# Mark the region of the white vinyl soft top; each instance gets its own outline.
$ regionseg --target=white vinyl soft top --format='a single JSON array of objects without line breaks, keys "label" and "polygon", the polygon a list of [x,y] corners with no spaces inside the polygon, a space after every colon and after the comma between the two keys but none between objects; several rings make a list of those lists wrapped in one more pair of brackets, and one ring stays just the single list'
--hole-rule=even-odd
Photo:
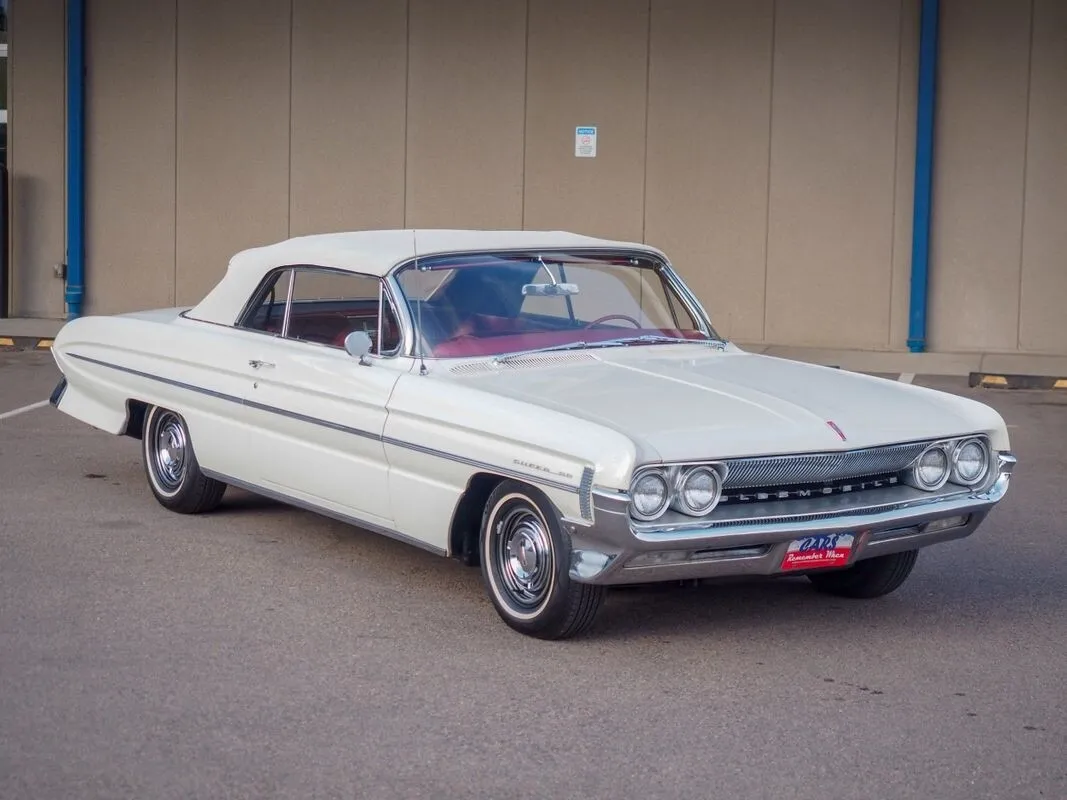
[{"label": "white vinyl soft top", "polygon": [[436,229],[424,230],[392,229],[307,235],[241,251],[231,258],[227,271],[219,282],[188,314],[191,318],[222,324],[232,324],[265,275],[276,268],[294,265],[310,265],[327,267],[381,277],[397,266],[418,257],[446,254],[514,250],[540,250],[582,248],[637,249],[665,258],[658,249],[639,243],[603,239],[562,231],[453,230]]}]

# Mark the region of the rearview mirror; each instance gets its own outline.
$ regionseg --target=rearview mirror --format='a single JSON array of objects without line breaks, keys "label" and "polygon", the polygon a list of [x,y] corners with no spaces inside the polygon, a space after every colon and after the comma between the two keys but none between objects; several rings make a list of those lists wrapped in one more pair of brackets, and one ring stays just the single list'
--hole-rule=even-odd
[{"label": "rearview mirror", "polygon": [[527,284],[522,287],[522,294],[525,296],[568,296],[578,294],[580,290],[578,284],[568,283],[554,283],[550,284]]},{"label": "rearview mirror", "polygon": [[344,342],[344,349],[350,356],[362,359],[371,351],[373,344],[370,336],[364,331],[353,331],[346,336]]}]

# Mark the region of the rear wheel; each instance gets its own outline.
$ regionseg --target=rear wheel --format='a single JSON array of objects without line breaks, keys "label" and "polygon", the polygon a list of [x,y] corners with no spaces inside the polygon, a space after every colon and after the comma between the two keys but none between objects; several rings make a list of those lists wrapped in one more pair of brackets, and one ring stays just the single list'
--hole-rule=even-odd
[{"label": "rear wheel", "polygon": [[226,488],[226,484],[206,476],[201,471],[192,446],[188,428],[183,418],[175,412],[159,407],[152,407],[146,416],[142,440],[144,463],[149,485],[158,502],[170,510],[180,513],[192,514],[211,510],[219,504]]},{"label": "rear wheel", "polygon": [[497,612],[508,625],[519,632],[542,639],[564,639],[578,634],[590,628],[604,596],[603,587],[573,582],[569,576],[570,544],[548,500],[539,492],[514,481],[504,481],[495,488],[488,500],[483,515],[480,533],[481,571],[491,600]]},{"label": "rear wheel", "polygon": [[918,557],[918,549],[863,560],[844,570],[809,574],[808,577],[818,591],[838,596],[859,599],[869,599],[887,595],[901,586],[913,570]]}]

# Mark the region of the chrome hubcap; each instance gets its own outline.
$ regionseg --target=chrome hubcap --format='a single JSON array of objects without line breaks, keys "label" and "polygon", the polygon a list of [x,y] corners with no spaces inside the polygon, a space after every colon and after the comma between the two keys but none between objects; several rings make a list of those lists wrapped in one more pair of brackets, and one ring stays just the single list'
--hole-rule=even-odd
[{"label": "chrome hubcap", "polygon": [[496,525],[496,564],[503,590],[511,602],[522,608],[533,608],[543,602],[550,588],[553,568],[553,557],[550,537],[539,517],[527,508],[516,508],[507,512]]},{"label": "chrome hubcap", "polygon": [[187,446],[187,439],[185,429],[180,420],[174,414],[164,413],[158,419],[156,425],[154,463],[157,480],[168,490],[173,490],[180,486],[185,470]]}]

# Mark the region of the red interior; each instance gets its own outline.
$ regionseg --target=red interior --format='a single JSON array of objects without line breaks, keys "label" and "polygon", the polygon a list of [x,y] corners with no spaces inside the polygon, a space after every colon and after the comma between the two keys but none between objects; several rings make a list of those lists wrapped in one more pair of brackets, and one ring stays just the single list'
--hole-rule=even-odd
[{"label": "red interior", "polygon": [[[293,338],[341,347],[349,333],[358,330],[365,330],[371,322],[369,332],[373,341],[377,335],[377,309],[362,311],[346,310],[326,311],[318,310],[303,312],[294,311],[290,318],[288,335]],[[386,315],[383,330],[383,334],[387,348],[398,340],[399,334],[391,315]],[[276,333],[281,333],[282,321],[280,317],[266,324],[266,330]]]},{"label": "red interior", "polygon": [[636,329],[628,325],[582,329],[550,330],[532,330],[519,320],[475,315],[468,321],[463,323],[455,335],[434,347],[431,354],[437,357],[472,357],[494,355],[579,342],[596,342],[623,337],[647,335],[658,335],[691,339],[703,339],[705,335],[698,331],[655,328],[644,328]]},{"label": "red interior", "polygon": [[[703,334],[698,331],[657,328],[634,328],[627,324],[562,330],[541,330],[527,319],[475,314],[460,323],[451,337],[431,348],[431,355],[438,357],[474,357],[495,355],[579,342],[597,342],[623,337],[646,335],[658,335],[691,339],[703,339]],[[309,310],[304,312],[294,311],[289,321],[289,337],[341,347],[351,331],[366,329],[367,323],[375,321],[376,310]],[[384,328],[386,347],[398,341],[399,333],[391,315],[387,315]],[[267,324],[266,330],[280,334],[282,321],[280,317]],[[372,328],[371,337],[375,340],[377,331]]]}]

